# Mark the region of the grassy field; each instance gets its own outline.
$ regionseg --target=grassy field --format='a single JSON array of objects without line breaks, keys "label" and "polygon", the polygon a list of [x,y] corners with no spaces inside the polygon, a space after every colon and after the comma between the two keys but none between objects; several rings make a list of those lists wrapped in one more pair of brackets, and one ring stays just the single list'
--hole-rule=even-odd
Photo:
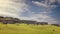
[{"label": "grassy field", "polygon": [[6,24],[8,25],[4,24],[0,24],[0,34],[60,34],[60,27],[48,25],[32,25],[22,24],[16,25],[18,24]]}]

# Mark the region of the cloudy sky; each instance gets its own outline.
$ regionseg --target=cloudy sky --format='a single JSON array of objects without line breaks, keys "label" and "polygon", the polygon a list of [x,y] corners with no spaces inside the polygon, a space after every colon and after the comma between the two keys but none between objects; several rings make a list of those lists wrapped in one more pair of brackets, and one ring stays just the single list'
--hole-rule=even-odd
[{"label": "cloudy sky", "polygon": [[55,23],[59,24],[60,22],[60,0],[0,0],[0,16],[3,16],[14,17],[26,20],[35,20],[40,22],[44,22]]}]

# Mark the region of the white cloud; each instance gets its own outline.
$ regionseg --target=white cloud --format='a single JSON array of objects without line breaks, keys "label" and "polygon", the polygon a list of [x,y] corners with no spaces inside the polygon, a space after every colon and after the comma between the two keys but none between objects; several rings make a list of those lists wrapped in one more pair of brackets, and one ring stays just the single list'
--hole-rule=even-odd
[{"label": "white cloud", "polygon": [[50,0],[48,1],[52,3],[56,2],[60,3],[60,0]]},{"label": "white cloud", "polygon": [[32,1],[32,3],[36,4],[38,6],[49,7],[47,5],[37,1]]},{"label": "white cloud", "polygon": [[[21,13],[25,11],[24,9],[26,9],[27,10],[27,5],[23,2],[24,0],[23,1],[22,0],[0,0],[0,15],[5,15],[5,16],[12,16],[13,18],[14,16],[19,16]],[[16,3],[15,1],[17,1]],[[19,3],[18,3],[19,2]]]},{"label": "white cloud", "polygon": [[52,23],[56,23],[57,21],[49,15],[47,14],[51,13],[49,11],[47,12],[45,11],[39,14],[35,14],[31,17],[35,17],[34,20],[36,20],[40,22],[47,22],[51,24]]},{"label": "white cloud", "polygon": [[49,0],[50,3],[54,3],[56,1],[54,0]]},{"label": "white cloud", "polygon": [[[55,5],[51,5],[49,4],[56,2],[53,0],[48,0],[50,1],[47,0],[45,2],[44,0],[44,4],[41,0],[41,2],[36,1],[32,1],[32,3],[33,3],[40,7],[42,6],[46,8],[55,8],[57,6]],[[48,2],[49,2],[49,3],[48,4]]]},{"label": "white cloud", "polygon": [[[33,14],[29,16],[31,17],[20,17],[20,19],[29,20],[34,20],[40,22],[48,22],[49,24],[53,23],[57,23],[59,21],[57,21],[52,17],[49,15],[47,15],[51,13],[51,11],[44,11],[39,14]],[[32,12],[31,11],[31,13],[32,13]]]}]

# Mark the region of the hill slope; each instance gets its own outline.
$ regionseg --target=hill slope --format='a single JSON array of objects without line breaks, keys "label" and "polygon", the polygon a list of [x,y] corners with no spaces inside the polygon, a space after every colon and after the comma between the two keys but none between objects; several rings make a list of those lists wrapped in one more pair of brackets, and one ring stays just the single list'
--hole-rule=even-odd
[{"label": "hill slope", "polygon": [[60,34],[60,27],[48,25],[29,25],[23,24],[19,24],[19,26],[16,25],[18,24],[6,24],[8,25],[4,24],[0,24],[0,34]]}]

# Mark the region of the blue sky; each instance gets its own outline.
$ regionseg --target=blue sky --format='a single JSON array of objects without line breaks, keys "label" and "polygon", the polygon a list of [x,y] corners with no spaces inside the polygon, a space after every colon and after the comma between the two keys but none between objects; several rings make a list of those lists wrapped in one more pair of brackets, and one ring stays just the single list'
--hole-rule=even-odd
[{"label": "blue sky", "polygon": [[0,10],[0,14],[1,16],[5,16],[14,17],[26,20],[35,20],[41,22],[55,23],[59,24],[60,22],[60,0],[0,0],[1,1],[0,4],[0,8],[1,6]]},{"label": "blue sky", "polygon": [[[49,16],[50,18],[47,19],[45,17],[44,19],[42,18],[41,19],[45,20],[45,19],[48,21],[48,19],[52,19],[53,22],[54,20],[58,22],[60,20],[60,16],[59,15],[60,15],[60,3],[54,2],[51,3],[52,5],[56,7],[51,7],[51,5],[49,7],[46,7],[46,6],[41,6],[41,5],[38,6],[37,4],[32,3],[32,1],[34,2],[40,2],[45,0],[41,0],[41,1],[39,0],[26,1],[26,2],[29,5],[29,10],[30,10],[30,12],[24,12],[22,13],[22,16],[24,16],[24,17],[29,17],[36,14],[41,14],[41,13],[44,14],[43,17],[44,17],[45,14],[44,14],[44,12],[48,12],[46,13],[46,16]],[[51,12],[49,13],[49,12]],[[53,0],[52,0],[53,1]],[[44,4],[45,5],[45,4]],[[48,4],[47,4],[48,5]],[[48,14],[47,14],[48,13]],[[39,18],[39,17],[38,17]],[[40,19],[39,19],[40,20]],[[50,22],[51,22],[51,21]]]}]

